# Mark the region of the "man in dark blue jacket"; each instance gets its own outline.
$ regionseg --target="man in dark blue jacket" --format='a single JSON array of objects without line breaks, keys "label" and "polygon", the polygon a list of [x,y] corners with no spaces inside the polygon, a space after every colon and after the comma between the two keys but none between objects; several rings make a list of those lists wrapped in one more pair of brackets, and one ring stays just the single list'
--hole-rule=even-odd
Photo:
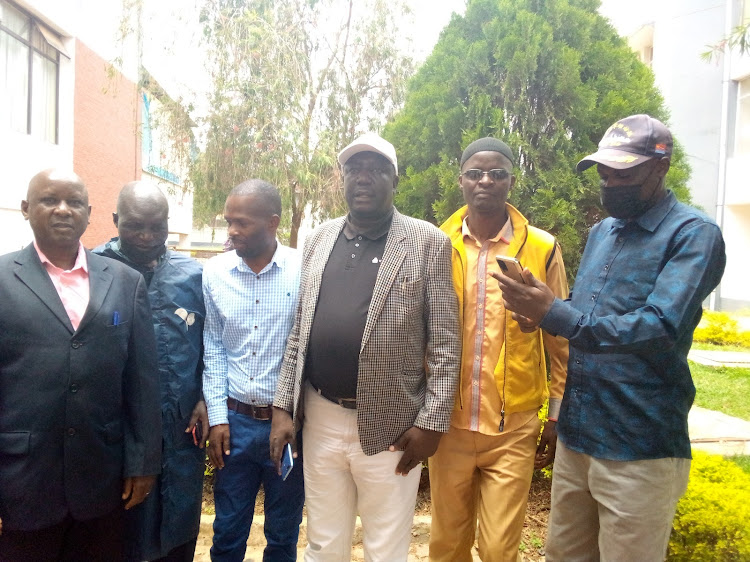
[{"label": "man in dark blue jacket", "polygon": [[677,502],[687,487],[691,452],[686,417],[696,394],[687,361],[694,329],[702,316],[702,303],[721,280],[726,260],[721,230],[710,218],[681,202],[664,186],[673,148],[672,135],[663,123],[647,115],[633,115],[611,125],[600,142],[598,151],[578,162],[579,172],[596,164],[601,183],[601,202],[610,217],[595,225],[590,232],[570,299],[562,301],[525,270],[526,285],[498,275],[507,308],[528,329],[535,325],[569,339],[568,376],[557,427],[558,441],[552,488],[552,502],[546,552],[547,561],[588,560],[664,560]]},{"label": "man in dark blue jacket", "polygon": [[118,260],[143,274],[147,284],[157,342],[162,412],[162,473],[146,502],[126,514],[126,560],[147,560],[192,561],[199,531],[204,464],[205,460],[203,430],[209,427],[201,390],[203,321],[205,314],[201,288],[202,266],[193,259],[168,250],[165,245],[168,234],[168,202],[158,187],[146,182],[132,182],[123,187],[118,199],[117,212],[112,215],[120,236],[95,249],[95,253]]}]

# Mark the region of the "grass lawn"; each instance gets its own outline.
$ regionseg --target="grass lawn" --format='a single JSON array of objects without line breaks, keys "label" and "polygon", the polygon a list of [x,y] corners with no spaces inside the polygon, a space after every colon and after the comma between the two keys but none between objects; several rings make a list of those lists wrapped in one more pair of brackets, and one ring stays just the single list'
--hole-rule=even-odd
[{"label": "grass lawn", "polygon": [[750,456],[744,455],[739,455],[735,456],[726,457],[726,459],[735,463],[747,473],[750,474]]},{"label": "grass lawn", "polygon": [[690,367],[696,389],[695,404],[701,407],[722,412],[723,413],[750,421],[750,402],[747,398],[750,394],[750,369],[737,367],[712,367],[698,364],[691,361]]}]

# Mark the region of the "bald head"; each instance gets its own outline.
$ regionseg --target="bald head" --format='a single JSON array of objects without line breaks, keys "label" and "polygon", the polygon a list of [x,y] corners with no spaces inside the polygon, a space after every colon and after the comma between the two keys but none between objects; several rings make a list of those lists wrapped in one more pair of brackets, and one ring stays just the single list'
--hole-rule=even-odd
[{"label": "bald head", "polygon": [[117,215],[121,214],[124,208],[140,208],[146,206],[156,207],[160,212],[168,214],[169,210],[168,200],[161,190],[157,186],[150,182],[146,181],[135,181],[125,184],[118,197],[117,204]]},{"label": "bald head", "polygon": [[80,177],[71,172],[51,169],[37,173],[30,181],[26,200],[21,201],[21,210],[24,217],[30,223],[37,245],[52,263],[64,269],[70,269],[74,264],[78,253],[80,237],[87,228],[90,214],[87,191]]},{"label": "bald head", "polygon": [[76,174],[70,170],[64,170],[55,168],[51,168],[42,171],[33,176],[29,183],[27,193],[27,202],[31,199],[31,193],[50,184],[61,184],[75,186],[82,191],[86,198],[86,203],[88,206],[88,193],[82,179]]},{"label": "bald head", "polygon": [[117,201],[117,212],[113,214],[113,220],[118,229],[120,250],[125,256],[133,262],[141,265],[154,266],[159,258],[166,250],[165,243],[168,236],[168,223],[169,205],[166,197],[156,185],[146,181],[135,181],[127,184],[122,188]]}]

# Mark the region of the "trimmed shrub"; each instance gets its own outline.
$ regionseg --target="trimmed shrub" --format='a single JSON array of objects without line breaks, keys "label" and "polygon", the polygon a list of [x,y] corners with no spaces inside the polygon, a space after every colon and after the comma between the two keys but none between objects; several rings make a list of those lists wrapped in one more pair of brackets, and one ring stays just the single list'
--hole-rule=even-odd
[{"label": "trimmed shrub", "polygon": [[700,451],[694,451],[688,488],[678,505],[669,545],[667,561],[718,561],[725,562],[750,560],[750,476],[734,463],[716,455],[710,455]]},{"label": "trimmed shrub", "polygon": [[750,332],[744,331],[740,331],[738,323],[731,315],[725,312],[721,312],[704,310],[703,316],[699,324],[694,331],[694,341],[722,345],[750,347]]}]

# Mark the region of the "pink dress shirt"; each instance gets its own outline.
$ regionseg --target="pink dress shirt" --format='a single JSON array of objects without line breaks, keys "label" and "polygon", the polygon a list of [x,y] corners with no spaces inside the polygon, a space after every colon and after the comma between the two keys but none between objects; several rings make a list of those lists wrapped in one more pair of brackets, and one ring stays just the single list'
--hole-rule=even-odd
[{"label": "pink dress shirt", "polygon": [[77,330],[88,305],[90,295],[89,276],[87,261],[83,245],[79,241],[79,248],[75,263],[72,269],[64,270],[54,265],[41,250],[35,241],[34,246],[44,267],[49,275],[66,311],[74,330]]}]

